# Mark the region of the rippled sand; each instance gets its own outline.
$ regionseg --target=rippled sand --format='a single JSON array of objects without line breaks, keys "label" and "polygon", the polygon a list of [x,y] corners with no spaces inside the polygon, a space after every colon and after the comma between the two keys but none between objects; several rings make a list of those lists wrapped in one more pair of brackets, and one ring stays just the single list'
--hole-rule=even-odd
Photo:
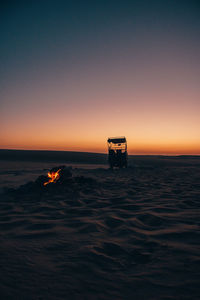
[{"label": "rippled sand", "polygon": [[63,187],[50,186],[46,189],[36,188],[32,182],[14,190],[10,189],[1,194],[0,209],[0,224],[1,228],[0,243],[0,251],[1,278],[0,285],[1,299],[146,299],[199,299],[200,295],[200,229],[200,165],[194,163],[180,164],[173,163],[161,165],[153,163],[146,166],[144,162],[128,169],[118,170],[72,168],[73,176],[83,176],[81,180],[69,184]]}]

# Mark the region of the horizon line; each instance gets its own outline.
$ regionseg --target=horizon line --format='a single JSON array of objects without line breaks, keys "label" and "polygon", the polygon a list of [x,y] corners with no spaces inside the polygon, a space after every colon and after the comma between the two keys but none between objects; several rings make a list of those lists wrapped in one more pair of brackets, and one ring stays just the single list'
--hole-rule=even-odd
[{"label": "horizon line", "polygon": [[[31,151],[56,152],[68,152],[81,153],[94,154],[98,154],[107,155],[107,152],[98,152],[86,151],[68,150],[63,150],[45,149],[25,149],[19,148],[21,149],[11,148],[0,148],[0,151]],[[200,156],[200,154],[189,154],[171,153],[134,153],[130,152],[132,153],[128,153],[128,155],[133,156]]]}]

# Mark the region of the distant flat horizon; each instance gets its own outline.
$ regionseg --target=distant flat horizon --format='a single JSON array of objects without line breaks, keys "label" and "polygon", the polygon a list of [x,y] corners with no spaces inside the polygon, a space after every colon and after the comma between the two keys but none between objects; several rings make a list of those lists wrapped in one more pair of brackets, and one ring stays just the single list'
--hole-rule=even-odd
[{"label": "distant flat horizon", "polygon": [[[24,149],[0,148],[0,154],[7,151],[10,152],[32,152],[40,152],[44,153],[45,152],[58,153],[79,154],[103,155],[107,155],[107,151],[102,152],[86,151],[70,150],[66,150],[48,149]],[[179,157],[200,157],[200,154],[183,154],[179,153],[175,154],[165,153],[136,153],[130,152],[128,151],[129,156],[160,156]],[[0,158],[1,160],[1,156]]]}]

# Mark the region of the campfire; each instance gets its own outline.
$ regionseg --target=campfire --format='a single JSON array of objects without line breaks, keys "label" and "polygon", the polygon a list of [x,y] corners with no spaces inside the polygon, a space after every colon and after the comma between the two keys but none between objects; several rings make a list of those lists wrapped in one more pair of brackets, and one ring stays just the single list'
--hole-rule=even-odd
[{"label": "campfire", "polygon": [[69,183],[70,179],[72,176],[72,174],[70,170],[64,166],[58,166],[60,167],[55,167],[48,171],[47,175],[45,176],[41,176],[39,179],[43,187],[50,185],[57,184],[55,185],[59,184],[60,185],[65,183]]},{"label": "campfire", "polygon": [[[72,168],[62,165],[53,168],[48,171],[46,175],[42,175],[38,177],[34,183],[33,182],[32,187],[39,188],[40,190],[47,191],[55,191],[64,192],[71,189],[77,190],[81,188],[94,188],[96,185],[96,180],[93,178],[81,176],[72,176]],[[23,190],[30,188],[30,184],[23,186]]]},{"label": "campfire", "polygon": [[48,174],[49,179],[48,181],[44,183],[44,187],[45,186],[50,183],[54,183],[58,181],[57,180],[60,178],[60,174],[61,168],[56,171],[49,171]]},{"label": "campfire", "polygon": [[26,192],[29,196],[32,192],[35,198],[35,193],[39,193],[38,196],[39,197],[42,195],[49,195],[49,191],[53,195],[69,193],[73,192],[76,195],[78,195],[79,191],[88,191],[97,187],[97,182],[94,178],[82,176],[83,175],[73,176],[72,173],[72,168],[61,165],[48,170],[46,175],[41,175],[33,182],[29,182],[25,184],[20,186],[17,190],[12,188],[10,190],[11,194],[14,190],[18,198],[20,194],[26,195]]}]

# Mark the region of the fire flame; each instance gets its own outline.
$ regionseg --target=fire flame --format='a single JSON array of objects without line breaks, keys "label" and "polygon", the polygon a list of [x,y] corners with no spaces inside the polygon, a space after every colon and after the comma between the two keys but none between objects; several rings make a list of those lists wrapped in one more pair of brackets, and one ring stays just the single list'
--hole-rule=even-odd
[{"label": "fire flame", "polygon": [[60,169],[55,172],[48,172],[49,181],[45,182],[44,185],[45,186],[50,183],[53,182],[55,183],[60,177],[59,171],[60,173],[61,169]]}]

